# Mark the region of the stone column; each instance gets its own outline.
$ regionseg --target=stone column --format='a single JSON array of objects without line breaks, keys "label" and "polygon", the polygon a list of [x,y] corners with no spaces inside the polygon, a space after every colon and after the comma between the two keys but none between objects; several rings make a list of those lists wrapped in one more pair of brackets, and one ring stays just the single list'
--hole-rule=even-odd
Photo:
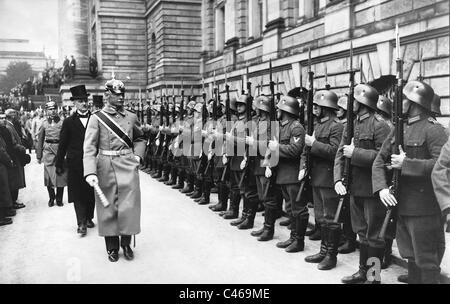
[{"label": "stone column", "polygon": [[64,56],[67,56],[70,61],[70,56],[73,55],[77,64],[77,71],[89,70],[89,63],[88,59],[89,53],[88,26],[88,1],[82,0],[59,0],[58,4],[59,24],[59,58],[61,62],[64,60]]}]

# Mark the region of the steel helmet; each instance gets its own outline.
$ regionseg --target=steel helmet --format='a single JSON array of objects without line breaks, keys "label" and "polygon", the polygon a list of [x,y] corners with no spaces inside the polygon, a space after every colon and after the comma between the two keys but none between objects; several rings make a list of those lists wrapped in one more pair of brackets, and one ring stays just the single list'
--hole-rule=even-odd
[{"label": "steel helmet", "polygon": [[377,90],[371,86],[366,84],[360,84],[355,87],[354,93],[354,97],[356,101],[367,106],[368,107],[376,111],[377,111],[377,106],[376,106],[379,98],[379,94]]},{"label": "steel helmet", "polygon": [[315,94],[313,99],[313,103],[318,105],[322,107],[332,108],[333,109],[338,110],[338,106],[337,104],[338,100],[338,96],[332,91],[328,90],[323,90],[319,91]]},{"label": "steel helmet", "polygon": [[431,112],[437,115],[441,115],[441,108],[440,110],[441,104],[441,100],[439,95],[435,94],[431,104]]},{"label": "steel helmet", "polygon": [[411,81],[406,84],[403,90],[403,94],[407,97],[406,98],[428,110],[431,110],[431,104],[433,100],[435,94],[433,89],[427,84],[423,82],[417,81]]},{"label": "steel helmet", "polygon": [[392,108],[393,104],[391,100],[388,98],[384,96],[380,95],[377,104],[378,111],[379,110],[389,116],[392,116]]},{"label": "steel helmet", "polygon": [[262,95],[258,97],[257,97],[255,101],[256,101],[255,106],[256,108],[266,112],[269,112],[270,114],[270,98],[267,96]]},{"label": "steel helmet", "polygon": [[278,108],[283,111],[287,112],[296,116],[297,117],[299,117],[299,109],[300,111],[299,103],[296,99],[290,96],[283,96],[280,101],[277,105],[277,109]]},{"label": "steel helmet", "polygon": [[348,104],[348,97],[347,95],[343,95],[345,96],[340,97],[337,103],[338,107],[340,107],[346,111],[347,111],[348,107],[347,108]]},{"label": "steel helmet", "polygon": [[236,105],[237,107],[237,103],[244,104],[246,105],[249,98],[252,98],[249,95],[245,94],[243,94],[243,96],[242,94],[238,100],[236,100]]}]

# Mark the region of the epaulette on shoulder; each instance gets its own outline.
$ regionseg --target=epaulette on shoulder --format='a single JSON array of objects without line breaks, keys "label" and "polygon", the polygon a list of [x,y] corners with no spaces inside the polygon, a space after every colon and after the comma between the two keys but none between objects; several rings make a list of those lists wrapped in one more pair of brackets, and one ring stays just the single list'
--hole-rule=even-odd
[{"label": "epaulette on shoulder", "polygon": [[298,120],[294,120],[291,126],[294,128],[296,127],[300,127],[301,125],[301,124]]},{"label": "epaulette on shoulder", "polygon": [[440,125],[440,124],[435,118],[431,117],[429,117],[428,120],[429,122],[436,125]]}]

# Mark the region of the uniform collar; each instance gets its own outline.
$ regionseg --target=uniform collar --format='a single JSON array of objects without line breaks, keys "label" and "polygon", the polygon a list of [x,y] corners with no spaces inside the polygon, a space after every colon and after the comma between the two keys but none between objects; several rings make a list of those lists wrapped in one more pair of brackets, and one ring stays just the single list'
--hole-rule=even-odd
[{"label": "uniform collar", "polygon": [[367,113],[361,116],[358,115],[358,121],[360,121],[360,122],[365,120],[366,119],[370,117],[370,113]]},{"label": "uniform collar", "polygon": [[287,125],[290,121],[288,118],[287,120],[281,121],[281,125],[283,126]]},{"label": "uniform collar", "polygon": [[123,116],[125,116],[125,111],[122,107],[122,109],[118,111],[118,110],[108,105],[107,105],[103,108],[103,112],[104,111],[109,114],[112,115],[116,115],[118,113]]},{"label": "uniform collar", "polygon": [[410,125],[422,120],[427,117],[425,117],[425,116],[421,114],[422,115],[418,115],[414,117],[408,118],[408,122],[407,120],[408,125]]},{"label": "uniform collar", "polygon": [[322,117],[324,118],[320,119],[320,123],[324,123],[328,121],[330,118],[329,116],[325,116],[327,117]]}]

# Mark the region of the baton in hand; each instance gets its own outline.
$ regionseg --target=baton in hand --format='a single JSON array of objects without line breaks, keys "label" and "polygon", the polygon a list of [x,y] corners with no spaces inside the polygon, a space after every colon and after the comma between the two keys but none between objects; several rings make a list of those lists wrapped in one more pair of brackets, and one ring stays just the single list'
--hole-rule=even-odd
[{"label": "baton in hand", "polygon": [[109,206],[110,204],[103,192],[99,186],[98,183],[94,183],[93,187],[101,202],[105,208]]}]

